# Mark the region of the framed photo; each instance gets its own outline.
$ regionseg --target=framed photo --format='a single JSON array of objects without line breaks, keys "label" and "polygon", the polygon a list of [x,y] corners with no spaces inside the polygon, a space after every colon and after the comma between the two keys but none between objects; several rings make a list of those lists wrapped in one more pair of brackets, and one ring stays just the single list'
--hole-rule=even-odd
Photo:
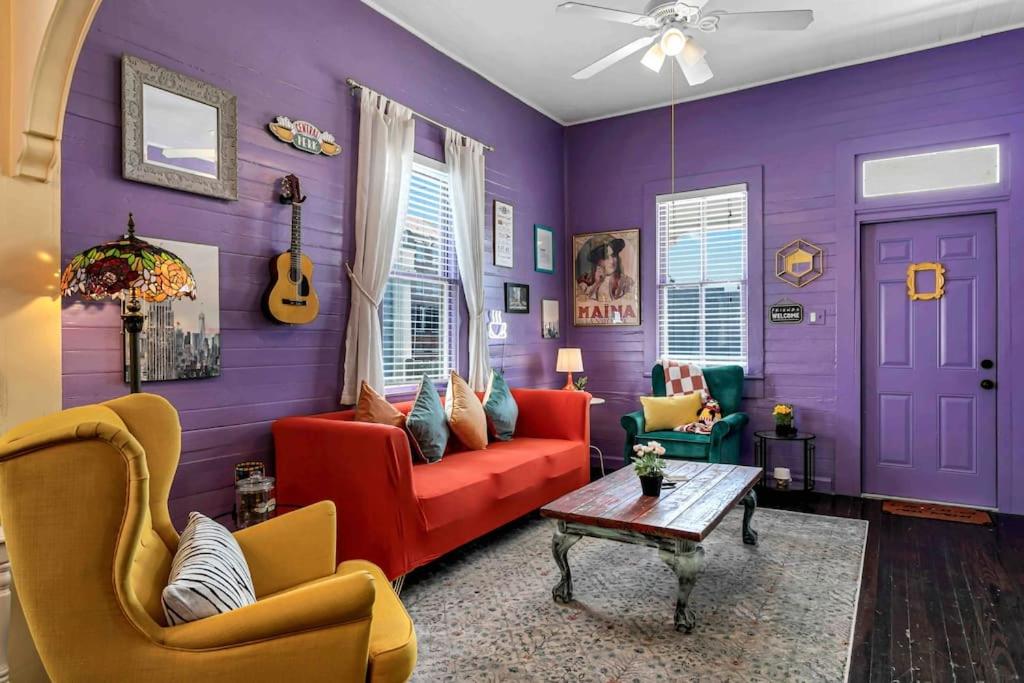
[{"label": "framed photo", "polygon": [[541,322],[542,332],[542,338],[547,339],[558,339],[560,335],[559,322],[559,301],[548,299],[542,299],[542,318]]},{"label": "framed photo", "polygon": [[554,273],[555,263],[555,251],[554,232],[552,228],[538,224],[534,224],[534,245],[535,271],[545,273]]},{"label": "framed photo", "polygon": [[237,97],[229,92],[206,82],[178,73],[130,55],[123,55],[122,60],[122,169],[124,178],[184,191],[232,200],[237,200]]},{"label": "framed photo", "polygon": [[[219,328],[219,250],[215,246],[144,237],[146,241],[172,251],[191,267],[196,283],[196,299],[168,299],[160,303],[143,302],[144,325],[140,337],[140,374],[142,382],[209,378],[220,376],[221,354]],[[128,381],[128,351],[126,338],[125,343],[125,381]]]},{"label": "framed photo", "polygon": [[505,312],[510,313],[529,313],[529,286],[525,284],[505,282],[504,286],[505,298]]},{"label": "framed photo", "polygon": [[640,236],[638,228],[623,230],[578,234],[573,236],[572,249],[573,325],[579,327],[636,326],[641,325],[640,306]]},{"label": "framed photo", "polygon": [[512,204],[498,200],[493,201],[493,237],[494,265],[504,267],[512,268],[514,264],[514,208]]}]

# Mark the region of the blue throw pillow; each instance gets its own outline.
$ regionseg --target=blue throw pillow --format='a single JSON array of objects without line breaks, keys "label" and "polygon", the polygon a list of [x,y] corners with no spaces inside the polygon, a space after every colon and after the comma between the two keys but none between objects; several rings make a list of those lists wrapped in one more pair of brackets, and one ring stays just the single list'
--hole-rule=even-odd
[{"label": "blue throw pillow", "polygon": [[427,375],[423,375],[415,400],[406,420],[406,426],[415,450],[421,458],[430,463],[440,461],[445,451],[449,437],[449,428],[439,394]]},{"label": "blue throw pillow", "polygon": [[496,439],[502,441],[512,440],[518,415],[518,407],[505,380],[499,372],[493,369],[483,399],[483,407]]}]

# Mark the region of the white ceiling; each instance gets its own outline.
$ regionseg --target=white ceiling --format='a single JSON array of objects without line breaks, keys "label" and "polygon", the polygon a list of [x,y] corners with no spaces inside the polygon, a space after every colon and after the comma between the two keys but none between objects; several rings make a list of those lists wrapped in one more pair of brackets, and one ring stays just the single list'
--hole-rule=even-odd
[{"label": "white ceiling", "polygon": [[[588,80],[574,81],[571,74],[633,39],[646,35],[643,29],[554,12],[560,0],[367,0],[363,2],[533,107],[566,125],[664,105],[671,99],[669,61],[658,75],[640,65],[641,51]],[[975,38],[982,35],[1024,26],[1024,0],[710,0],[704,10],[753,11],[809,8],[815,11],[815,21],[803,32],[726,30],[698,36],[715,75],[709,82],[691,89],[677,72],[678,101],[701,98],[811,73]],[[642,13],[647,0],[585,0],[591,4]]]}]

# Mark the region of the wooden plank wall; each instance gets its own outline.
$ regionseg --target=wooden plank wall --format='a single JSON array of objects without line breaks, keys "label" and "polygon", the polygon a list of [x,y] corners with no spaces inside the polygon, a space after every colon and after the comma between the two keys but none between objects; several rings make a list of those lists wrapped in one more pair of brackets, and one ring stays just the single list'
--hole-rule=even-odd
[{"label": "wooden plank wall", "polygon": [[[553,226],[560,245],[563,221],[563,128],[423,43],[361,3],[320,0],[303,3],[305,20],[283,21],[279,3],[257,0],[237,12],[238,4],[186,0],[170,3],[106,0],[82,51],[75,75],[65,124],[62,178],[64,263],[77,251],[122,233],[128,211],[135,211],[141,235],[217,245],[220,250],[222,375],[217,379],[147,384],[144,389],[166,395],[179,409],[184,430],[182,459],[172,492],[171,511],[177,521],[194,508],[215,515],[231,509],[232,463],[250,458],[272,462],[271,423],[278,417],[336,409],[349,293],[343,262],[351,257],[359,106],[343,83],[351,75],[414,108],[498,147],[487,158],[488,254],[492,198],[510,200],[516,208],[515,269],[486,268],[486,307],[502,306],[504,280],[531,283],[531,315],[511,316],[504,365],[513,386],[556,384],[554,357],[559,341],[540,339],[540,298],[562,298],[561,276],[533,272],[532,224]],[[228,89],[238,96],[240,200],[231,203],[121,179],[120,55],[127,52]],[[64,406],[101,401],[127,392],[121,378],[120,322],[116,305],[65,302],[63,314]],[[323,311],[312,325],[292,329],[271,324],[259,311],[270,256],[288,248],[290,211],[277,202],[276,179],[290,171],[299,175],[308,198],[304,211],[304,250],[312,258]],[[307,119],[336,135],[344,152],[331,160],[302,153],[270,137],[265,125],[278,114]],[[417,127],[417,152],[442,157],[441,131],[420,123]]]}]

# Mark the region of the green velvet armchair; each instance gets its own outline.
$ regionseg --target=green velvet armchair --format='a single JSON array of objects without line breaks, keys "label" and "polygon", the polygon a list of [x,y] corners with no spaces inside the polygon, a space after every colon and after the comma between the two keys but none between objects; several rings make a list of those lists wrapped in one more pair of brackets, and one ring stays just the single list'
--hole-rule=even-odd
[{"label": "green velvet armchair", "polygon": [[[633,460],[633,447],[638,443],[657,441],[666,449],[666,458],[706,461],[712,463],[739,464],[743,430],[749,420],[748,416],[740,410],[743,391],[744,373],[742,367],[732,365],[704,368],[703,373],[711,395],[722,407],[722,419],[715,424],[710,435],[684,433],[671,430],[647,432],[644,426],[644,414],[641,409],[621,417],[621,424],[626,432],[624,462],[628,464]],[[657,396],[666,396],[664,373],[661,363],[652,368],[652,395]]]}]

